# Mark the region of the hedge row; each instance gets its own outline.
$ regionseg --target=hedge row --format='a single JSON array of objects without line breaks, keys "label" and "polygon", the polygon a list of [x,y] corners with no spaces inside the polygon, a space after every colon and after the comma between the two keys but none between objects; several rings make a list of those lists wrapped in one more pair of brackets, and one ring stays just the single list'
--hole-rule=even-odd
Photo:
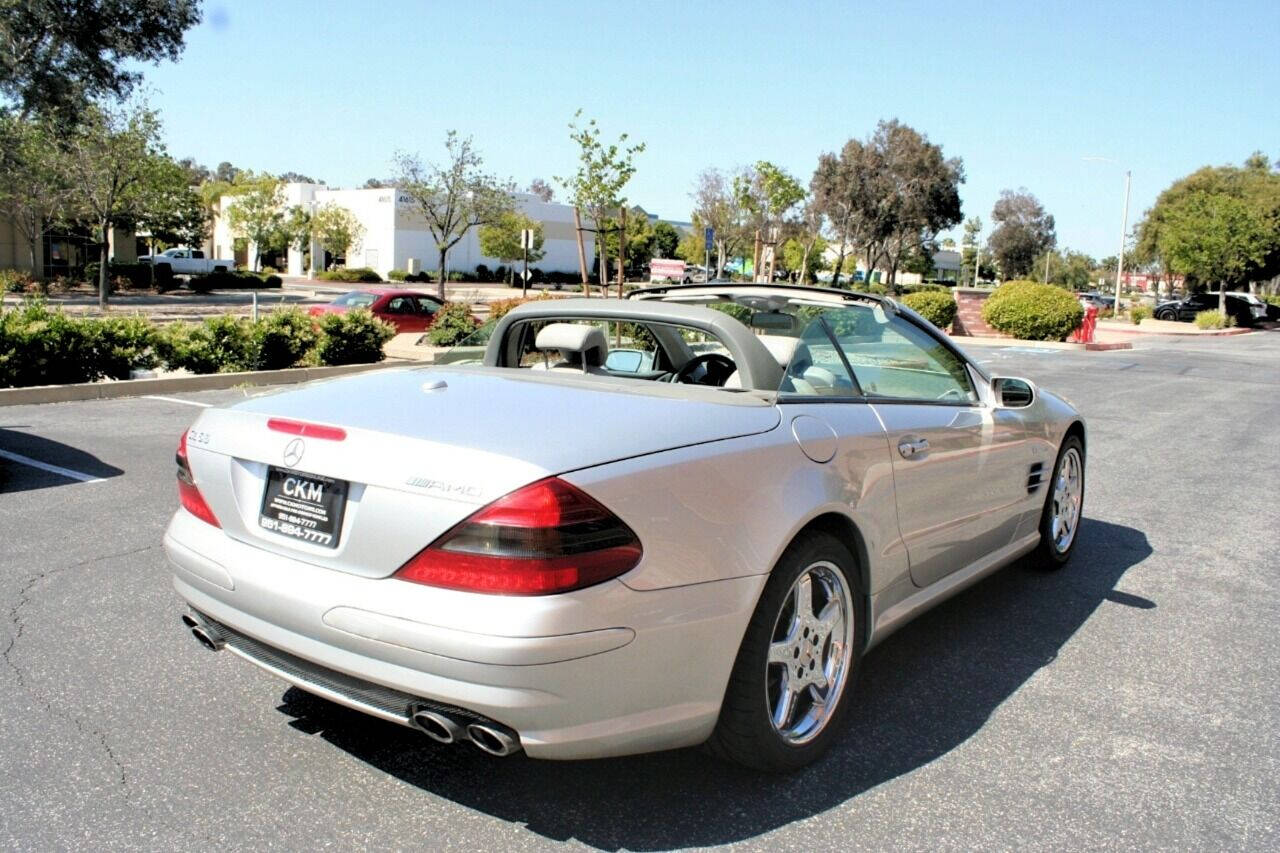
[{"label": "hedge row", "polygon": [[321,272],[316,275],[319,280],[344,282],[377,283],[381,282],[382,278],[375,270],[365,267],[349,268],[343,267]]},{"label": "hedge row", "polygon": [[1012,281],[999,286],[982,307],[983,320],[997,330],[1025,340],[1063,341],[1080,325],[1083,318],[1083,308],[1074,294],[1059,286],[1028,281]]},{"label": "hedge row", "polygon": [[206,293],[212,290],[272,288],[282,288],[282,280],[280,276],[268,272],[259,273],[242,270],[215,272],[204,275],[197,275],[189,278],[187,287],[198,293]]},{"label": "hedge row", "polygon": [[317,322],[297,308],[281,309],[254,321],[234,316],[218,316],[199,323],[180,322],[159,326],[142,317],[75,318],[48,308],[40,300],[29,300],[16,308],[0,311],[0,388],[90,382],[102,379],[128,379],[132,369],[184,369],[200,374],[254,370],[268,370],[302,366],[371,363],[383,360],[382,345],[394,335],[393,328],[365,311],[323,315]]}]

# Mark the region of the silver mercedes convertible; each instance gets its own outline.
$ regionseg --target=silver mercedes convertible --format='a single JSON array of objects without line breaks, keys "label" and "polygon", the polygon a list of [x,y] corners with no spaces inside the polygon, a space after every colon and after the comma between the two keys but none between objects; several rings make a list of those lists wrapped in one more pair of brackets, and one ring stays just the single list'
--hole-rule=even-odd
[{"label": "silver mercedes convertible", "polygon": [[491,754],[574,760],[704,744],[716,754],[753,767],[783,771],[811,762],[830,746],[856,696],[855,675],[866,651],[920,612],[1020,557],[1051,570],[1067,562],[1076,543],[1084,492],[1086,438],[1083,420],[1070,404],[1024,379],[990,376],[924,319],[892,299],[815,287],[713,284],[642,289],[623,299],[558,299],[524,303],[427,367],[388,368],[262,395],[204,412],[182,437],[177,454],[180,503],[163,539],[188,628],[206,648],[229,650],[303,689],[447,743],[467,741]]}]

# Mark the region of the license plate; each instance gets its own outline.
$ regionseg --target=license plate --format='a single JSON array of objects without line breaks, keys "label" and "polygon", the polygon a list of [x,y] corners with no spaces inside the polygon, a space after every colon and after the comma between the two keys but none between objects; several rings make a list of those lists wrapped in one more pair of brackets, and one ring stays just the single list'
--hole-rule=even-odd
[{"label": "license plate", "polygon": [[308,543],[330,548],[337,547],[348,488],[348,482],[270,466],[259,520],[260,526],[264,529]]}]

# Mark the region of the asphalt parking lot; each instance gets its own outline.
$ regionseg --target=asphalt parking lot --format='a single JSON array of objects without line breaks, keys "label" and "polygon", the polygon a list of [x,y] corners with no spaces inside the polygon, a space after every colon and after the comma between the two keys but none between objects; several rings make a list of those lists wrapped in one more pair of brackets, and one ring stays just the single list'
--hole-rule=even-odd
[{"label": "asphalt parking lot", "polygon": [[696,750],[596,762],[558,763],[492,758],[467,745],[450,747],[310,697],[231,655],[205,652],[182,628],[159,539],[176,502],[173,456],[177,438],[202,407],[238,398],[243,391],[0,408],[0,847],[7,849],[354,849],[522,849],[562,846],[641,850],[728,845],[752,849],[1275,849],[1280,843],[1280,560],[1280,428],[1280,332],[1221,339],[1141,342],[1131,351],[1080,353],[1010,347],[972,349],[993,373],[1026,376],[1071,398],[1090,419],[1088,482],[1082,537],[1071,565],[1049,576],[1012,566],[914,622],[868,655],[847,732],[830,756],[793,777],[760,777],[720,764]]}]

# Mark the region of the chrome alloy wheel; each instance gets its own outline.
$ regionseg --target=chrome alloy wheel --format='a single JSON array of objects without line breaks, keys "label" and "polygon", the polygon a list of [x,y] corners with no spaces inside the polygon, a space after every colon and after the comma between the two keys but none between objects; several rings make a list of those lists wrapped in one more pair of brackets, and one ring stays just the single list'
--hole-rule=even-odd
[{"label": "chrome alloy wheel", "polygon": [[1062,456],[1054,483],[1051,512],[1050,529],[1053,547],[1059,554],[1064,553],[1070,548],[1075,536],[1080,518],[1083,483],[1082,459],[1077,448],[1071,446]]},{"label": "chrome alloy wheel", "polygon": [[765,672],[767,709],[775,732],[790,745],[801,745],[812,741],[827,725],[836,709],[850,669],[854,638],[853,596],[843,573],[831,562],[821,561],[808,566],[795,580],[775,621]]}]

